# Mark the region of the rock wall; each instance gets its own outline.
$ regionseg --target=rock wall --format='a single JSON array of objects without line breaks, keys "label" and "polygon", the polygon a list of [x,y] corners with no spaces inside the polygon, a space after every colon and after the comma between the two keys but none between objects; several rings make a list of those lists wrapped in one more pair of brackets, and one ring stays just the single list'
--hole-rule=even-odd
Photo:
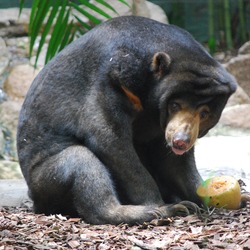
[{"label": "rock wall", "polygon": [[239,86],[236,92],[230,99],[228,103],[228,107],[224,111],[220,121],[221,124],[228,126],[236,127],[237,128],[250,129],[250,41],[242,46],[239,50],[238,56],[231,58],[228,63],[224,65],[227,70],[233,75],[234,75],[239,85]]}]

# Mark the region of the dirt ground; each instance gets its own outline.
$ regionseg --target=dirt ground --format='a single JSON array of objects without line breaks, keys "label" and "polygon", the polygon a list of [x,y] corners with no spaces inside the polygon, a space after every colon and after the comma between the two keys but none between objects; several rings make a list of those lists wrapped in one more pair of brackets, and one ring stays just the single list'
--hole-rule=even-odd
[{"label": "dirt ground", "polygon": [[205,249],[221,250],[219,249],[250,250],[250,203],[247,207],[237,210],[232,211],[219,209],[207,212],[201,216],[195,215],[191,215],[184,217],[178,217],[161,220],[156,220],[142,225],[130,226],[123,224],[117,226],[111,225],[89,225],[79,218],[68,218],[61,215],[55,215],[47,216],[40,214],[35,214],[31,212],[30,208],[4,207],[0,208],[0,250],[27,249],[96,249],[106,250],[107,249],[130,249],[135,250],[144,249],[151,250],[168,249],[172,250]]}]

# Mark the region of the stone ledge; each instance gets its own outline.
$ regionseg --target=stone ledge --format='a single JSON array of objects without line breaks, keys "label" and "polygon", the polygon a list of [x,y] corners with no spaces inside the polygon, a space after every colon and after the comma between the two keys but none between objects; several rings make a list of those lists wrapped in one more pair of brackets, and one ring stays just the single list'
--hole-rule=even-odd
[{"label": "stone ledge", "polygon": [[24,179],[12,180],[13,179],[8,179],[6,180],[0,180],[0,207],[5,206],[11,206],[20,207],[27,202],[31,202],[28,196],[28,188],[26,184]]}]

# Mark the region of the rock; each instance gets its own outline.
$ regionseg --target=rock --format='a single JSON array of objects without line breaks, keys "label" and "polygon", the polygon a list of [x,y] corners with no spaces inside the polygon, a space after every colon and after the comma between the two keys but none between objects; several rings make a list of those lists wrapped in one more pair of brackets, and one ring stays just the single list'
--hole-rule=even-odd
[{"label": "rock", "polygon": [[247,42],[240,47],[238,51],[238,54],[241,55],[246,54],[250,54],[250,41]]},{"label": "rock", "polygon": [[[119,1],[107,0],[106,2],[110,5],[116,10],[118,14],[116,14],[112,11],[108,9],[106,9],[103,5],[99,5],[99,4],[96,0],[92,0],[91,2],[103,9],[106,12],[112,17],[115,17],[123,15],[130,15],[132,14],[131,7],[129,7],[133,5],[133,1],[131,0],[127,0],[128,6],[124,4]],[[101,20],[104,20],[103,17],[100,17]]]},{"label": "rock", "polygon": [[27,64],[20,64],[22,65],[17,65],[12,68],[11,70],[8,78],[4,85],[4,89],[8,96],[12,98],[13,100],[22,99],[24,98],[33,80],[37,74],[38,74],[39,70],[35,70],[31,65]]},{"label": "rock", "polygon": [[133,3],[132,11],[133,15],[139,16],[150,17],[150,13],[146,2],[145,0],[134,0]]},{"label": "rock", "polygon": [[250,129],[250,104],[241,104],[243,105],[238,105],[229,107],[224,110],[221,117],[220,122],[221,124],[225,125],[239,128]]},{"label": "rock", "polygon": [[5,151],[5,141],[3,129],[0,127],[0,159],[3,158]]},{"label": "rock", "polygon": [[2,27],[6,26],[10,26],[16,24],[23,24],[28,25],[29,21],[30,13],[30,9],[26,8],[23,8],[22,13],[19,17],[19,8],[15,7],[17,8],[12,8],[0,9],[0,24]]},{"label": "rock", "polygon": [[10,61],[10,68],[14,67],[15,65],[29,63],[29,57],[28,53],[29,49],[29,38],[27,37],[14,37],[16,38],[11,38],[5,39],[6,45],[7,46],[11,56]]},{"label": "rock", "polygon": [[16,101],[12,100],[8,100],[0,104],[0,125],[6,129],[6,135],[9,137],[5,138],[5,146],[7,142],[7,146],[9,146],[5,150],[4,156],[11,159],[17,160],[16,143],[16,132],[18,120],[19,113],[22,103],[21,99],[20,101],[16,100]]},{"label": "rock", "polygon": [[6,46],[5,42],[0,36],[0,75],[4,73],[2,72],[5,72],[9,64],[10,59],[10,55],[7,47]]},{"label": "rock", "polygon": [[20,180],[0,180],[0,207],[5,206],[10,206],[19,207],[27,203],[25,202],[30,202],[30,200],[27,194],[28,193],[28,189],[26,184],[24,180],[22,179]]},{"label": "rock", "polygon": [[[136,15],[140,16],[149,17],[156,20],[165,23],[169,22],[166,20],[168,20],[165,13],[161,7],[148,1],[142,0],[127,0],[128,6],[124,4],[119,1],[108,0],[104,1],[106,2],[112,6],[117,12],[118,13],[115,13],[101,4],[96,1],[97,0],[92,0],[91,3],[95,3],[94,4],[102,9],[112,17],[122,16],[127,15]],[[89,9],[85,9],[90,13],[94,15],[98,18],[103,21],[107,19],[106,18]],[[82,16],[80,17],[84,22],[88,22],[88,19]],[[78,13],[73,11],[73,13],[77,14]]]},{"label": "rock", "polygon": [[166,14],[162,8],[156,4],[152,3],[153,2],[146,1],[147,8],[149,9],[149,16],[150,18],[160,22],[168,24],[169,22]]},{"label": "rock", "polygon": [[18,121],[19,113],[25,96],[33,80],[39,71],[34,69],[33,67],[28,64],[20,64],[22,65],[17,65],[13,67],[8,78],[4,85],[4,89],[8,96],[8,100],[0,104],[0,126],[6,129],[5,134],[8,135],[8,139],[5,135],[4,141],[5,141],[4,145],[5,149],[0,149],[0,152],[3,151],[3,157],[6,159],[12,159],[17,160],[16,139],[16,133]]},{"label": "rock", "polygon": [[249,97],[250,95],[250,83],[249,85],[250,79],[250,54],[246,55],[240,55],[236,57],[231,59],[228,63],[224,65],[229,72],[233,75],[234,75],[239,84],[244,90],[247,94]]},{"label": "rock", "polygon": [[9,37],[27,35],[28,29],[29,19],[30,13],[30,9],[23,9],[22,13],[19,18],[19,8],[9,8],[5,9],[0,9],[0,25],[1,27],[0,32],[0,36]]},{"label": "rock", "polygon": [[[48,44],[44,44],[44,46],[43,46],[39,55],[39,57],[36,64],[37,69],[41,69],[45,64],[46,55],[48,46]],[[30,59],[30,63],[33,67],[35,65],[36,59],[36,54],[38,46],[38,42],[37,44],[36,42],[33,50],[33,54],[34,54]]]},{"label": "rock", "polygon": [[245,104],[250,103],[250,98],[243,89],[239,86],[238,85],[236,92],[230,97],[226,106],[227,107],[241,104]]},{"label": "rock", "polygon": [[3,123],[2,121],[0,124],[0,159],[10,160],[17,159],[16,150],[16,141],[13,135],[9,129],[1,123]]},{"label": "rock", "polygon": [[18,119],[19,114],[23,100],[9,100],[5,102],[4,101],[1,105],[0,103],[0,124],[4,124],[4,126],[9,128],[12,131],[16,131],[16,130]]},{"label": "rock", "polygon": [[20,166],[19,166],[18,162],[13,161],[1,160],[0,163],[0,179],[19,179],[23,178],[23,176],[21,172]]},{"label": "rock", "polygon": [[168,19],[163,9],[159,6],[158,5],[148,1],[142,0],[134,0],[133,3],[132,13],[131,14],[138,16],[142,16],[147,17],[160,22],[164,23],[168,23]]}]

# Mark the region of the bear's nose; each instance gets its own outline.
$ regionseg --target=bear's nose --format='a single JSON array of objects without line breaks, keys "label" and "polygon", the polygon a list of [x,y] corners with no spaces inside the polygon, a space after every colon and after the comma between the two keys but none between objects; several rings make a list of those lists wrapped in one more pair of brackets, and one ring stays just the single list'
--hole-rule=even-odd
[{"label": "bear's nose", "polygon": [[181,132],[177,132],[179,133],[174,134],[172,141],[173,147],[180,150],[185,150],[187,149],[189,144],[190,144],[190,136],[188,134]]}]

